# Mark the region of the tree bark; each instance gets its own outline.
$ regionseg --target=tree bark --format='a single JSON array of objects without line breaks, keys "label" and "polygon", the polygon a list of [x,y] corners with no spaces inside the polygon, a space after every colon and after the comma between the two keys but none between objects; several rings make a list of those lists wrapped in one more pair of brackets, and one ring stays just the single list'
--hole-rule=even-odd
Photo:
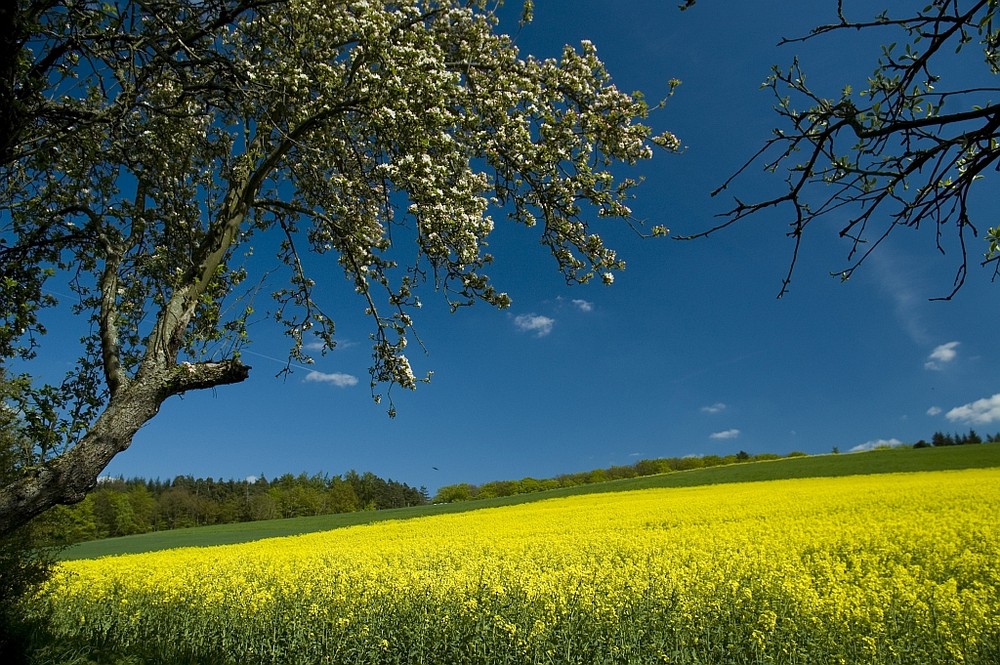
[{"label": "tree bark", "polygon": [[169,397],[188,391],[241,382],[249,376],[250,367],[236,359],[215,363],[179,364],[128,384],[112,397],[107,407],[83,438],[63,454],[33,469],[28,469],[20,479],[0,489],[0,535],[6,535],[57,504],[71,504],[81,501],[96,484],[99,476],[115,456],[129,447],[136,432],[157,413],[162,403]]}]

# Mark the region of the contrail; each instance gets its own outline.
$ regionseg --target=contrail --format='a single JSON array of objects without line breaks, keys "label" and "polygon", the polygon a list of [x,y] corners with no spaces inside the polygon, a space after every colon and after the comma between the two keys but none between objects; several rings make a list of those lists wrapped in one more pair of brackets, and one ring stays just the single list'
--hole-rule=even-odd
[{"label": "contrail", "polygon": [[245,354],[256,356],[276,362],[284,365],[309,371],[315,371],[315,368],[309,367],[294,363],[274,357],[251,351],[241,351]]}]

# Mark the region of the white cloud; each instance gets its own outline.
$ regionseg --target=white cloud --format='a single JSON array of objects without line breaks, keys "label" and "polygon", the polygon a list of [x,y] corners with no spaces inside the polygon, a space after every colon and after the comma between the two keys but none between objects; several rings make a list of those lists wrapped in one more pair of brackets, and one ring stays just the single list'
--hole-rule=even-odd
[{"label": "white cloud", "polygon": [[936,416],[942,413],[942,408],[935,406],[933,406],[928,409],[926,413],[930,416]]},{"label": "white cloud", "polygon": [[[359,342],[343,339],[337,339],[333,348],[327,350],[341,350],[358,346]],[[304,348],[309,351],[319,352],[323,350],[325,345],[321,340],[316,339],[304,344]]]},{"label": "white cloud", "polygon": [[905,443],[895,438],[889,439],[882,439],[870,441],[853,447],[848,452],[861,452],[870,451],[882,448],[886,448],[897,447],[906,445]]},{"label": "white cloud", "polygon": [[325,373],[313,370],[309,372],[304,379],[307,382],[330,383],[338,387],[350,387],[358,384],[358,378],[352,375],[343,373]]},{"label": "white cloud", "polygon": [[980,399],[968,404],[954,408],[946,413],[946,418],[951,421],[975,425],[984,425],[1000,421],[1000,394],[995,394],[991,397]]},{"label": "white cloud", "polygon": [[592,302],[581,299],[574,299],[570,302],[583,312],[590,312],[594,310],[594,305]]},{"label": "white cloud", "polygon": [[718,402],[708,406],[701,407],[701,412],[711,414],[715,414],[719,413],[723,411],[727,408],[727,405],[721,402]]},{"label": "white cloud", "polygon": [[944,364],[952,362],[957,356],[957,348],[961,343],[957,341],[952,341],[938,346],[932,351],[924,365],[925,369],[936,370],[942,370]]},{"label": "white cloud", "polygon": [[525,332],[533,332],[536,337],[542,337],[547,335],[552,331],[555,321],[554,319],[545,316],[533,314],[515,316],[514,322],[518,329]]},{"label": "white cloud", "polygon": [[732,428],[728,430],[717,432],[710,435],[710,439],[733,439],[738,437],[741,433],[739,429]]}]

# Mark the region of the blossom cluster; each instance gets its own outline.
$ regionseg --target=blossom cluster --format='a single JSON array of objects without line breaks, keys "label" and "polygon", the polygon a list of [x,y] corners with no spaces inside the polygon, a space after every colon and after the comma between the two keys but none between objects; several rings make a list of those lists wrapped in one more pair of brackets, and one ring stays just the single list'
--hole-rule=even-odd
[{"label": "blossom cluster", "polygon": [[[642,123],[649,111],[641,97],[619,91],[590,42],[565,48],[559,58],[522,57],[510,37],[498,31],[498,17],[479,3],[439,2],[371,3],[294,0],[273,16],[263,12],[249,18],[230,36],[247,86],[247,113],[268,119],[251,129],[263,145],[288,146],[262,189],[283,199],[266,210],[286,228],[308,227],[308,243],[320,254],[335,249],[347,277],[366,301],[365,311],[376,323],[373,376],[375,384],[401,376],[395,369],[410,325],[402,318],[420,281],[430,278],[455,307],[481,300],[503,309],[511,298],[492,284],[484,269],[495,259],[485,249],[501,215],[528,226],[542,222],[542,240],[569,281],[587,282],[597,276],[608,285],[624,263],[591,227],[597,218],[631,219],[631,189],[638,181],[617,176],[620,167],[650,158],[653,146],[677,147]],[[290,265],[300,265],[291,240],[285,255]],[[416,241],[417,253],[402,249],[401,239]]]}]

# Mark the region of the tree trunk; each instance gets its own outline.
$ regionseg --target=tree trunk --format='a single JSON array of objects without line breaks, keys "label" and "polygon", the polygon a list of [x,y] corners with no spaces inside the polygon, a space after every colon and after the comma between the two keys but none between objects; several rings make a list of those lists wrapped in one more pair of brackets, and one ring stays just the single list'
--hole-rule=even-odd
[{"label": "tree trunk", "polygon": [[0,489],[0,535],[6,535],[57,504],[71,504],[81,501],[96,484],[98,477],[116,455],[129,447],[136,432],[157,413],[162,403],[169,397],[191,390],[241,382],[248,377],[250,368],[236,359],[219,363],[182,364],[129,384],[114,395],[101,415],[82,439],[64,453],[32,469],[27,469],[18,480]]}]

